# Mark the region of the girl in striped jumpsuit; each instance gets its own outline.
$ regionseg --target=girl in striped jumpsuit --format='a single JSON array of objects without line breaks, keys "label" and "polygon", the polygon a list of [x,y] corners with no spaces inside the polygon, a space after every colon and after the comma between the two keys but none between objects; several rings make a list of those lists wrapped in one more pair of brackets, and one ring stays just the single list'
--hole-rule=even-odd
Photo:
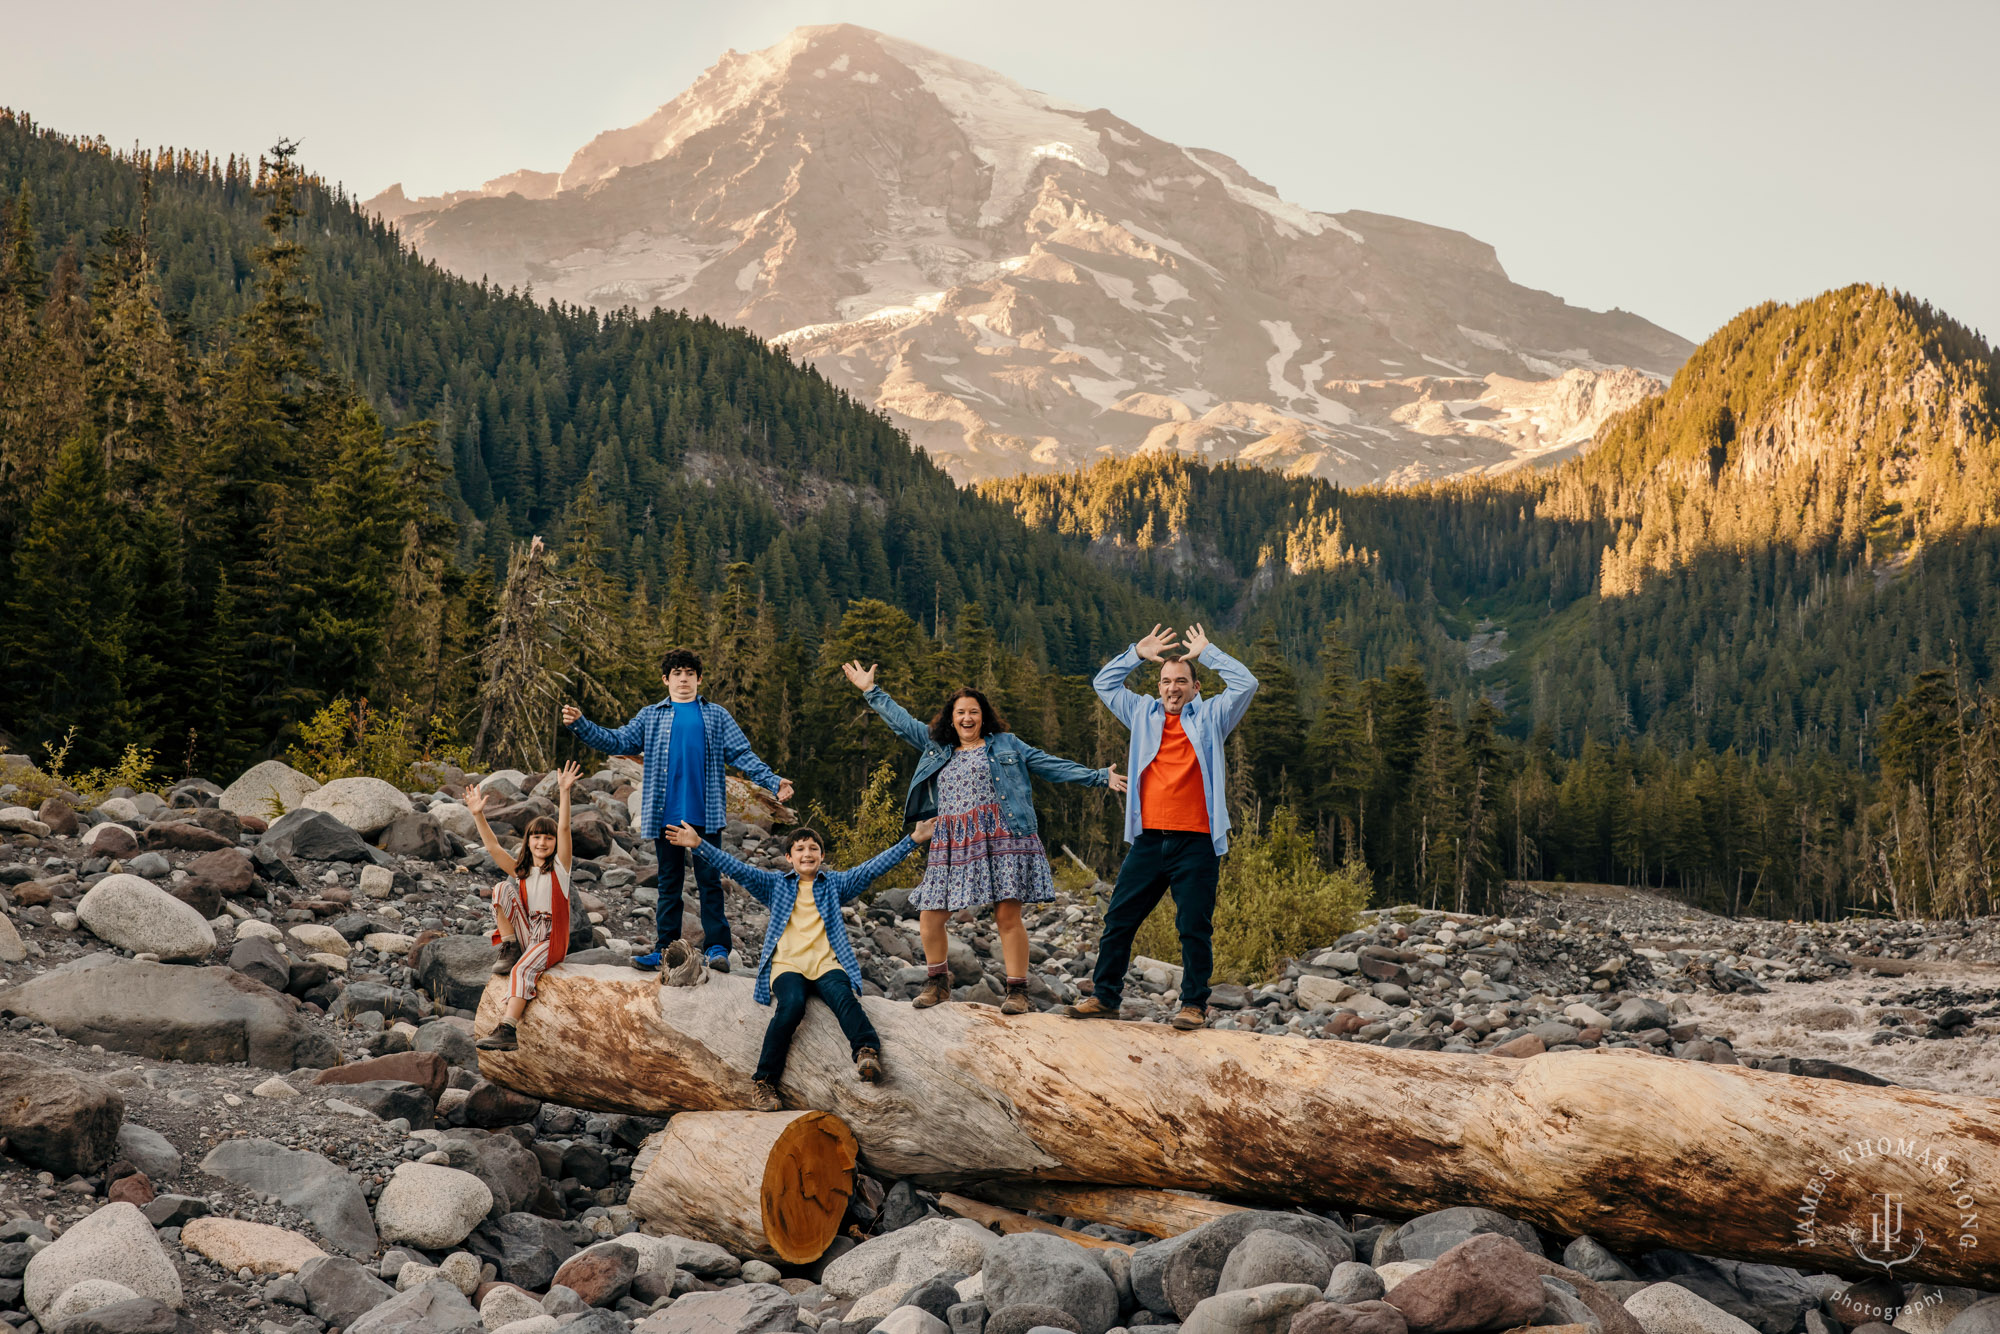
[{"label": "girl in striped jumpsuit", "polygon": [[572,761],[557,774],[560,805],[558,820],[538,816],[527,824],[522,848],[513,856],[502,849],[485,817],[486,794],[475,786],[466,790],[465,805],[474,817],[486,851],[506,878],[496,884],[492,900],[497,927],[491,939],[503,952],[492,973],[510,977],[505,1019],[475,1044],[480,1050],[505,1051],[517,1048],[516,1026],[536,993],[537,982],[546,969],[560,963],[566,952],[574,907],[570,877],[572,858],[570,823],[572,788],[582,770]]}]

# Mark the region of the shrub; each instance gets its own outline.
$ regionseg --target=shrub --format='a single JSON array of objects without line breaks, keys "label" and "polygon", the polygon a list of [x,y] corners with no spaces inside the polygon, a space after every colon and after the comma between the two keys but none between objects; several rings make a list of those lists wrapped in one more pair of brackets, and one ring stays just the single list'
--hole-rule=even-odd
[{"label": "shrub", "polygon": [[323,784],[343,778],[362,776],[378,778],[405,789],[421,786],[412,770],[417,764],[443,760],[462,765],[467,762],[462,747],[449,744],[451,733],[442,719],[419,720],[406,700],[385,714],[372,708],[366,698],[351,702],[340,696],[325,706],[300,728],[300,740],[287,751],[285,762]]},{"label": "shrub", "polygon": [[[904,836],[903,801],[898,793],[895,766],[885,759],[874,771],[851,820],[839,820],[815,800],[808,813],[808,823],[828,840],[827,863],[837,869],[851,869],[898,842]],[[865,898],[872,903],[874,895],[885,889],[916,886],[922,876],[924,864],[922,851],[908,857],[875,882]]]},{"label": "shrub", "polygon": [[[1220,873],[1214,927],[1215,979],[1236,982],[1264,981],[1273,975],[1282,960],[1325,946],[1354,928],[1372,890],[1369,872],[1358,860],[1329,872],[1320,863],[1311,839],[1288,808],[1279,808],[1262,834],[1246,829],[1235,834]],[[1181,956],[1170,893],[1143,923],[1135,941],[1135,953],[1172,962]]]},{"label": "shrub", "polygon": [[49,797],[60,797],[84,810],[95,806],[113,789],[123,786],[145,792],[155,781],[156,759],[153,751],[129,744],[116,764],[67,775],[63,769],[78,728],[71,726],[59,743],[44,742],[45,762],[41,767],[10,764],[0,778],[18,789],[8,801],[33,807]]}]

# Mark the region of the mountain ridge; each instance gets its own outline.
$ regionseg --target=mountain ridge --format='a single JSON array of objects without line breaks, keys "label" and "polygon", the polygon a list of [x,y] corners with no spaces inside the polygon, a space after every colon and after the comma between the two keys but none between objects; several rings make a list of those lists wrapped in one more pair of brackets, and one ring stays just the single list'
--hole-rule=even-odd
[{"label": "mountain ridge", "polygon": [[[848,24],[796,30],[764,52],[729,54],[651,116],[580,147],[548,196],[546,171],[495,178],[483,194],[408,201],[397,187],[367,202],[424,254],[455,271],[598,307],[673,305],[744,326],[780,345],[892,419],[962,481],[1149,450],[1228,459],[1355,484],[1500,470],[1579,446],[1603,418],[1647,393],[1626,367],[1663,381],[1693,346],[1625,311],[1589,312],[1511,282],[1492,247],[1464,233],[1363,210],[1324,214],[1288,201],[1222,151],[1168,144],[1109,111],[1049,98],[970,62]],[[1593,404],[1590,420],[1547,424],[1557,398]],[[1570,372],[1624,378],[1599,393],[1557,383]]]}]

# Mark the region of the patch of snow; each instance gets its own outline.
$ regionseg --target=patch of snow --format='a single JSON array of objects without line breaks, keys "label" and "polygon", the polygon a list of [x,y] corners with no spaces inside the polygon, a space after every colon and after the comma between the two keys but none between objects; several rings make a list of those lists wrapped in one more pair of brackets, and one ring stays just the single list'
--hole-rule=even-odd
[{"label": "patch of snow", "polygon": [[1098,369],[1113,377],[1118,377],[1122,370],[1122,359],[1095,347],[1071,343],[1064,346],[1061,350],[1083,356]]},{"label": "patch of snow", "polygon": [[942,381],[962,394],[985,399],[1004,406],[1004,400],[989,392],[979,388],[960,376],[946,373],[940,377]]},{"label": "patch of snow", "polygon": [[1269,384],[1279,403],[1288,402],[1299,395],[1289,382],[1286,372],[1291,358],[1303,345],[1289,322],[1264,320],[1259,322],[1277,350],[1266,362]]},{"label": "patch of snow", "polygon": [[1122,147],[1135,147],[1140,145],[1140,140],[1130,138],[1121,133],[1114,127],[1106,131],[1111,139]]},{"label": "patch of snow", "polygon": [[735,283],[737,290],[747,293],[752,290],[762,269],[763,261],[761,255],[743,267],[736,276]]},{"label": "patch of snow", "polygon": [[1043,158],[1058,157],[1097,175],[1108,176],[1109,164],[1097,134],[1081,121],[1084,109],[1032,91],[988,69],[897,39],[879,35],[876,40],[884,52],[910,69],[965,134],[975,155],[992,170],[992,186],[980,212],[979,226],[999,224],[1027,187],[1028,179]]},{"label": "patch of snow", "polygon": [[1363,243],[1363,237],[1340,223],[1330,215],[1310,211],[1272,194],[1239,184],[1183,149],[1189,160],[1219,182],[1232,199],[1260,210],[1273,219],[1282,235],[1291,238],[1297,231],[1316,236],[1333,229],[1356,243]]},{"label": "patch of snow", "polygon": [[1067,379],[1075,392],[1095,405],[1101,410],[1110,410],[1126,392],[1136,387],[1135,382],[1121,378],[1103,380],[1071,374]]},{"label": "patch of snow", "polygon": [[1422,359],[1433,364],[1451,371],[1459,375],[1470,375],[1471,373],[1467,368],[1453,364],[1428,354],[1422,354]]},{"label": "patch of snow", "polygon": [[1155,274],[1148,277],[1148,283],[1156,300],[1163,306],[1176,301],[1191,299],[1191,295],[1186,287],[1172,277],[1162,274]]},{"label": "patch of snow", "polygon": [[880,82],[880,76],[874,72],[858,71],[851,74],[851,81],[867,84],[876,84]]},{"label": "patch of snow", "polygon": [[830,72],[839,73],[848,71],[851,59],[847,53],[843,53],[825,68]]},{"label": "patch of snow", "polygon": [[1515,350],[1508,341],[1496,335],[1462,325],[1457,325],[1459,332],[1469,341],[1478,346],[1494,351],[1511,353]]},{"label": "patch of snow", "polygon": [[990,318],[984,311],[963,317],[964,321],[979,332],[980,338],[978,346],[1009,348],[1018,346],[1019,340],[994,330],[990,327]]},{"label": "patch of snow", "polygon": [[1127,308],[1144,313],[1148,308],[1135,301],[1136,285],[1131,279],[1097,270],[1078,263],[1078,268],[1089,274],[1104,293]]}]

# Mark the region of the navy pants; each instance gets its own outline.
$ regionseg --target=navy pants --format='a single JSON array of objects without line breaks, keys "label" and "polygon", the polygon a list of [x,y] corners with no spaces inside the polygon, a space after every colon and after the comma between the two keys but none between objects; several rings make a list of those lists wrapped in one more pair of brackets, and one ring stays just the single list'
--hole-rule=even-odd
[{"label": "navy pants", "polygon": [[[730,927],[725,914],[721,870],[712,864],[693,859],[691,852],[661,837],[655,840],[659,874],[656,908],[656,949],[663,951],[668,943],[681,938],[683,915],[683,883],[687,862],[693,860],[705,949],[720,946],[726,949],[731,945]],[[719,846],[721,830],[701,829],[702,838],[709,844]]]},{"label": "navy pants", "polygon": [[1182,954],[1182,1004],[1205,1007],[1209,997],[1213,960],[1212,938],[1219,866],[1210,833],[1145,830],[1133,842],[1121,867],[1106,913],[1093,980],[1093,996],[1114,1010],[1121,1001],[1135,934],[1169,888],[1173,895]]},{"label": "navy pants", "polygon": [[879,1047],[880,1041],[843,969],[836,969],[810,981],[798,973],[785,973],[772,979],[771,989],[775,1012],[765,1036],[754,1078],[775,1084],[781,1079],[796,1030],[803,1019],[810,994],[814,992],[832,1009],[855,1055],[864,1047]]}]

